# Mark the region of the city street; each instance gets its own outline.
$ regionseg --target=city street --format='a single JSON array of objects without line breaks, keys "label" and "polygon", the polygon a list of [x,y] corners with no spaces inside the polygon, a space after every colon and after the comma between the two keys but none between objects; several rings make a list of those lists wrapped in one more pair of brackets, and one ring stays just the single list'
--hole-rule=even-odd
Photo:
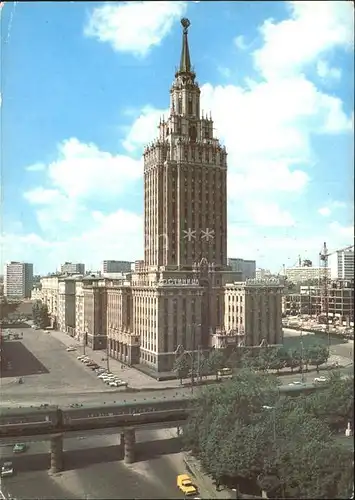
[{"label": "city street", "polygon": [[8,459],[13,461],[17,474],[12,478],[7,478],[2,482],[3,491],[18,499],[24,498],[31,499],[39,498],[56,499],[75,499],[84,498],[93,499],[108,498],[113,499],[134,498],[138,499],[149,498],[166,498],[173,499],[183,498],[176,486],[176,475],[184,471],[182,455],[179,451],[181,446],[172,429],[164,431],[142,431],[137,433],[136,462],[131,465],[124,465],[122,450],[117,444],[120,436],[93,437],[64,441],[66,471],[57,475],[48,474],[49,463],[48,443],[33,443],[25,454],[14,456],[11,447],[0,448],[1,461]]},{"label": "city street", "polygon": [[[24,335],[22,341],[5,341],[4,346],[4,351],[12,356],[14,371],[21,370],[24,383],[18,384],[15,377],[2,377],[1,382],[1,393],[0,406],[27,406],[45,403],[65,406],[79,402],[84,404],[111,403],[121,401],[141,401],[145,399],[160,399],[172,395],[177,396],[191,393],[191,388],[181,388],[179,381],[158,382],[131,368],[122,369],[120,364],[114,360],[110,360],[110,369],[116,373],[120,370],[119,376],[126,381],[125,374],[129,374],[131,382],[135,376],[136,389],[111,389],[100,381],[93,372],[76,359],[79,351],[67,352],[64,344],[60,339],[65,339],[68,345],[73,342],[69,337],[60,332],[47,333],[43,331],[28,328],[23,330]],[[345,372],[349,373],[353,370],[350,365],[353,361],[353,341],[345,342],[340,339],[332,339],[330,363],[337,361],[342,366],[349,365]],[[301,338],[300,332],[284,328],[285,336],[285,346],[290,347],[296,347],[300,345]],[[319,341],[324,343],[324,339],[308,332],[303,332],[302,341],[305,345]],[[282,384],[288,384],[301,378],[299,373],[293,374],[289,373],[280,377]],[[313,371],[304,375],[305,381],[312,382],[317,373]],[[140,390],[137,388],[138,382],[143,385]],[[96,352],[97,356],[102,357],[102,353]],[[147,390],[141,390],[147,386]]]}]

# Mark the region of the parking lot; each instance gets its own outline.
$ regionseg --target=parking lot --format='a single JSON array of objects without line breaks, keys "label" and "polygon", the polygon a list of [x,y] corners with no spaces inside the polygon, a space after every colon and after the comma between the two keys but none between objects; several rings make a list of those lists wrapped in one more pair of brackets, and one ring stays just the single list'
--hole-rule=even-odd
[{"label": "parking lot", "polygon": [[[23,333],[23,337],[18,340],[6,340],[3,345],[3,353],[6,360],[7,369],[2,371],[1,385],[2,397],[11,401],[11,395],[18,393],[26,394],[25,400],[34,395],[63,393],[68,395],[74,393],[101,393],[119,388],[111,388],[98,379],[94,371],[76,359],[80,353],[76,350],[68,353],[65,345],[48,332],[26,328],[18,333]],[[23,383],[19,383],[21,379]]]}]

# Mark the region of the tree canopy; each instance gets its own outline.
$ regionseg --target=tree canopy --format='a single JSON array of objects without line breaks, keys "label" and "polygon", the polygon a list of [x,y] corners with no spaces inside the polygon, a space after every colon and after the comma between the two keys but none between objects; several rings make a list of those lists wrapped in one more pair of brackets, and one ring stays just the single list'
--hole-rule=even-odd
[{"label": "tree canopy", "polygon": [[324,413],[336,411],[336,405],[343,416],[353,415],[353,394],[349,394],[351,381],[345,381],[336,376],[331,380],[330,384],[314,396],[294,398],[279,397],[277,377],[246,368],[238,371],[231,380],[222,385],[203,389],[196,399],[191,413],[184,429],[184,443],[186,448],[199,458],[205,470],[213,476],[217,482],[236,487],[245,480],[252,480],[271,495],[281,498],[343,498],[352,482],[352,453],[335,444],[328,421],[324,420]]},{"label": "tree canopy", "polygon": [[9,314],[15,313],[20,303],[19,301],[14,300],[10,300],[10,301],[5,297],[1,297],[0,300],[0,319],[3,320],[8,318]]},{"label": "tree canopy", "polygon": [[48,308],[46,304],[44,304],[40,301],[35,301],[32,307],[32,312],[33,320],[35,325],[40,327],[41,328],[45,328],[49,326],[50,326],[50,320]]}]

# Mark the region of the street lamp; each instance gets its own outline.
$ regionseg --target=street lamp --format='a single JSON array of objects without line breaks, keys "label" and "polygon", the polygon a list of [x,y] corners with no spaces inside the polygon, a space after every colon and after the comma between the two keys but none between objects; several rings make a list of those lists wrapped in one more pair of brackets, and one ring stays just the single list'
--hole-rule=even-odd
[{"label": "street lamp", "polygon": [[[183,345],[179,345],[176,349],[175,354],[178,355],[183,355],[187,354],[190,357],[191,361],[191,391],[193,394],[193,390],[195,381],[194,371],[195,355],[195,336],[196,330],[195,332],[196,327],[201,327],[201,324],[195,325],[197,324],[193,324],[191,325],[192,333],[192,352],[186,351],[184,346]],[[200,348],[198,346],[197,370],[197,374],[199,378],[200,360]]]}]

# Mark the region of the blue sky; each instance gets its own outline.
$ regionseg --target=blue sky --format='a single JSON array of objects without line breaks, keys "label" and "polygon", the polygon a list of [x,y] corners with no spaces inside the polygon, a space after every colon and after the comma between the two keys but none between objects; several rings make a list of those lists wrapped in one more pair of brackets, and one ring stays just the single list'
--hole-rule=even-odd
[{"label": "blue sky", "polygon": [[19,259],[34,262],[36,271],[42,273],[55,269],[63,260],[84,261],[88,267],[97,268],[102,259],[140,259],[143,254],[143,215],[142,155],[143,146],[155,137],[160,116],[168,113],[169,91],[180,56],[181,38],[180,18],[187,15],[191,22],[189,36],[191,55],[202,91],[202,109],[212,112],[216,134],[226,146],[229,154],[228,193],[228,252],[230,257],[255,258],[258,266],[278,271],[283,265],[294,265],[299,254],[316,262],[323,240],[334,250],[353,241],[353,17],[351,2],[131,2],[80,2],[6,3],[1,12],[2,68],[2,261]]}]

